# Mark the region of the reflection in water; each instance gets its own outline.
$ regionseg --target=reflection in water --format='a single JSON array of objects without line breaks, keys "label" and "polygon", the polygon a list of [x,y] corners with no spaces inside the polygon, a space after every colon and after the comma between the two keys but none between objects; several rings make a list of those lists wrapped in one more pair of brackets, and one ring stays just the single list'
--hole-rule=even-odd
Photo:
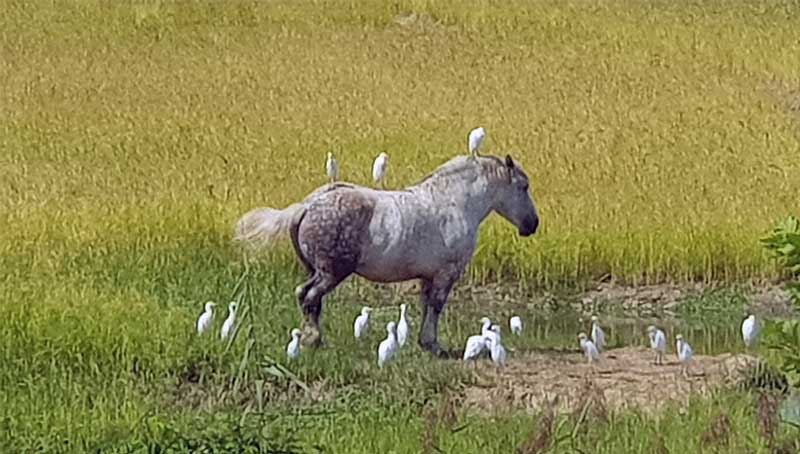
[{"label": "reflection in water", "polygon": [[[471,292],[461,292],[451,298],[440,324],[440,332],[445,343],[457,348],[470,336],[480,332],[480,318],[486,316],[501,327],[505,343],[513,349],[525,350],[579,351],[577,336],[579,332],[591,333],[591,324],[589,315],[578,312],[573,306],[557,299],[551,304],[524,304],[525,297],[499,292],[484,292],[476,289]],[[612,304],[609,308],[615,315],[600,312],[600,323],[606,334],[607,347],[611,349],[626,346],[650,347],[645,328],[653,323],[667,334],[668,354],[675,353],[675,335],[682,334],[696,354],[713,355],[724,353],[740,353],[746,351],[741,335],[741,324],[745,317],[744,308],[748,302],[740,295],[716,292],[708,295],[706,300],[697,299],[689,301],[692,316],[688,318],[672,317],[637,316],[635,310],[623,311]],[[417,329],[420,315],[417,292],[390,290],[386,287],[360,284],[353,286],[358,301],[381,301],[375,307],[382,307],[393,315],[401,302],[408,303],[410,320]],[[514,315],[521,316],[524,326],[523,335],[519,337],[511,335],[509,327],[509,318]],[[381,317],[380,309],[375,316]]]},{"label": "reflection in water", "polygon": [[[713,355],[730,352],[741,352],[745,350],[740,331],[741,321],[733,317],[729,320],[717,320],[712,323],[699,320],[641,318],[600,315],[601,326],[605,332],[608,348],[631,346],[649,347],[649,340],[646,334],[646,329],[651,323],[664,331],[668,339],[668,352],[674,352],[675,335],[682,334],[697,354]],[[448,337],[462,338],[480,329],[478,321],[483,314],[489,316],[493,322],[501,325],[507,343],[522,349],[531,349],[578,350],[577,334],[582,331],[589,334],[591,330],[591,323],[588,317],[584,317],[573,311],[562,310],[557,313],[538,313],[527,310],[513,313],[523,318],[524,328],[523,336],[516,338],[509,333],[507,310],[500,314],[485,313],[459,314],[455,327],[452,323],[445,323],[445,330],[449,331]],[[463,322],[473,318],[475,322],[469,325]]]}]

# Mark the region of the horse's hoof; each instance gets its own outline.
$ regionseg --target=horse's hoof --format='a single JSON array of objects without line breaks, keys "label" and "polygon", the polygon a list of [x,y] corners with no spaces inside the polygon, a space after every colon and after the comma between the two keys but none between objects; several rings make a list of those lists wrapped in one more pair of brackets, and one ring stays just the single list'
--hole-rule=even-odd
[{"label": "horse's hoof", "polygon": [[430,353],[435,357],[445,359],[450,357],[449,353],[445,349],[441,348],[438,343],[432,344],[422,345],[422,348]]},{"label": "horse's hoof", "polygon": [[304,346],[312,348],[319,348],[325,345],[324,344],[321,334],[315,328],[306,327],[303,332],[301,336],[301,342]]},{"label": "horse's hoof", "polygon": [[324,343],[322,339],[320,338],[317,338],[309,340],[305,341],[302,341],[302,344],[306,347],[314,349],[316,349],[324,347]]}]

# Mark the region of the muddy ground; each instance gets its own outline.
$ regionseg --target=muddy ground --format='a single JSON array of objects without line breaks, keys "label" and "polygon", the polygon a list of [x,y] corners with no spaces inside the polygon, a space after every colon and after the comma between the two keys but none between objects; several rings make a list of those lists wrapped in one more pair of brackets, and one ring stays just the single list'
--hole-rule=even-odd
[{"label": "muddy ground", "polygon": [[[601,363],[592,369],[576,347],[575,351],[510,352],[506,369],[496,369],[489,360],[480,361],[473,372],[477,384],[466,389],[459,405],[480,412],[492,412],[518,408],[534,414],[554,405],[561,411],[571,411],[586,397],[587,389],[602,396],[603,404],[610,409],[637,408],[644,411],[658,410],[668,403],[687,404],[690,396],[707,395],[714,390],[741,382],[743,375],[758,361],[754,356],[727,353],[716,356],[695,355],[686,377],[671,348],[662,366],[653,365],[653,354],[644,347],[628,347],[608,350]],[[599,283],[593,287],[580,291],[557,293],[536,290],[524,291],[517,287],[503,285],[461,286],[454,290],[448,310],[477,311],[481,314],[501,313],[515,307],[546,313],[566,305],[585,317],[598,312],[617,312],[619,318],[666,320],[679,316],[680,306],[693,298],[724,287],[700,284],[670,284],[626,286],[609,283]],[[794,309],[789,295],[780,283],[758,283],[738,286],[734,289],[746,299],[746,310],[767,318],[792,316]],[[413,282],[393,286],[375,286],[378,291],[390,292],[389,302],[401,299],[412,304],[418,297],[418,286]]]},{"label": "muddy ground", "polygon": [[748,368],[757,362],[756,358],[743,354],[723,354],[715,357],[696,355],[685,374],[681,365],[674,356],[666,355],[664,365],[653,365],[653,354],[646,348],[620,348],[607,351],[595,366],[588,365],[585,356],[578,353],[527,353],[520,355],[509,354],[508,365],[500,370],[488,361],[480,362],[474,370],[477,385],[466,389],[463,405],[467,408],[481,412],[492,412],[512,409],[528,411],[533,414],[553,405],[559,410],[568,411],[576,408],[585,397],[586,387],[592,387],[599,390],[608,409],[638,408],[645,411],[656,410],[670,402],[687,405],[690,395],[705,395],[722,386],[733,386],[741,381]]}]

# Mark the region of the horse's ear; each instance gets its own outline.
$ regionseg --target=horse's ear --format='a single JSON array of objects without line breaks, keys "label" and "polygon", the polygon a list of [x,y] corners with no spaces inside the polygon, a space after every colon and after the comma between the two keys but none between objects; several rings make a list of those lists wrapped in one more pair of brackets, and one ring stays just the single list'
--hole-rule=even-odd
[{"label": "horse's ear", "polygon": [[513,169],[515,166],[513,160],[510,155],[507,154],[505,158],[505,162],[506,166],[510,169]]}]

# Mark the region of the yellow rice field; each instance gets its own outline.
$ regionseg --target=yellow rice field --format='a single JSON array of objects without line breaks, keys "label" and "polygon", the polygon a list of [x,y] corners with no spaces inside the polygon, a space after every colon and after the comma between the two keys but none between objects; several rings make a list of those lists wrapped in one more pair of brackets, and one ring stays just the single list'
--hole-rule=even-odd
[{"label": "yellow rice field", "polygon": [[510,276],[538,284],[612,275],[635,282],[685,279],[736,280],[772,275],[771,265],[762,256],[756,240],[774,220],[794,210],[800,183],[800,45],[797,40],[798,9],[790,2],[490,1],[360,1],[235,1],[227,2],[153,1],[7,1],[0,22],[0,81],[0,254],[57,255],[103,242],[107,247],[204,231],[227,237],[238,215],[258,205],[288,205],[324,182],[324,157],[329,150],[338,156],[345,180],[368,184],[371,160],[382,150],[391,154],[390,187],[414,183],[454,154],[466,152],[466,132],[480,124],[488,130],[485,153],[514,155],[529,172],[543,224],[538,238],[523,241],[499,218],[485,227],[471,276],[479,280]]}]

